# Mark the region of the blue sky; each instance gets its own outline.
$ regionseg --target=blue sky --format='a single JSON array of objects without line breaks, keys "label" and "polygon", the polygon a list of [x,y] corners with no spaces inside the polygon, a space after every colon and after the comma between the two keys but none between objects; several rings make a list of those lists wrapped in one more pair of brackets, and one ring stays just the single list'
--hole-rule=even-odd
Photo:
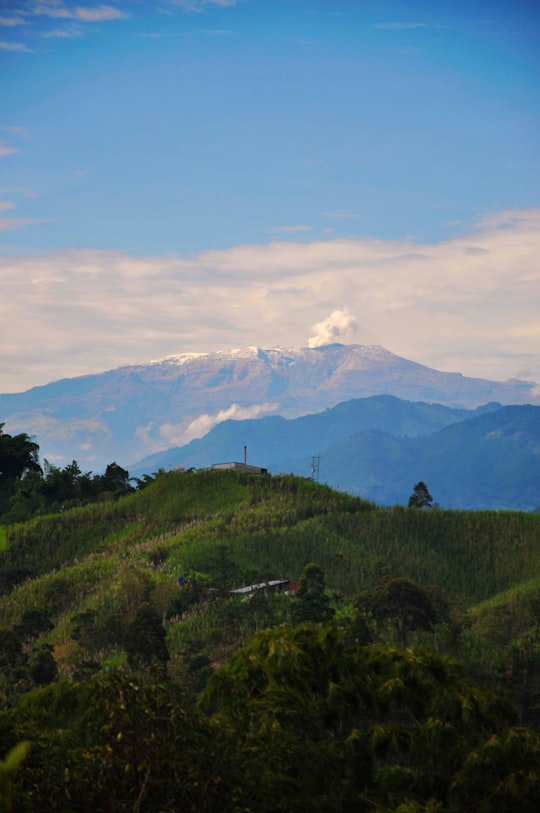
[{"label": "blue sky", "polygon": [[538,263],[540,208],[540,11],[535,3],[505,0],[488,2],[321,0],[124,0],[110,3],[3,0],[0,5],[0,280],[6,294],[0,303],[0,392],[19,390],[55,379],[176,353],[251,345],[314,346],[325,338],[379,345],[431,366],[497,379],[540,376],[540,285]]}]

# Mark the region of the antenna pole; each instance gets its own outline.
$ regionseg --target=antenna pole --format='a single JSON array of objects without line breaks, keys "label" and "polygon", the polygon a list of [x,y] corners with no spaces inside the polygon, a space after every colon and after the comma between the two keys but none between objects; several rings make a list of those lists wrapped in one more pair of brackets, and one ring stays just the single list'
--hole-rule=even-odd
[{"label": "antenna pole", "polygon": [[320,463],[321,457],[320,453],[317,455],[312,456],[311,475],[311,479],[318,483],[319,481]]}]

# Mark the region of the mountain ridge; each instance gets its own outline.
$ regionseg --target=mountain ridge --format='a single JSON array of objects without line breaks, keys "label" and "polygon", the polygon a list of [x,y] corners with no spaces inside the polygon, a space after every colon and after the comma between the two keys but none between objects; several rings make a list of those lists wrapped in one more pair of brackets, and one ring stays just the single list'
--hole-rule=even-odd
[{"label": "mountain ridge", "polygon": [[441,404],[456,408],[474,408],[494,400],[503,404],[540,403],[540,386],[528,381],[497,382],[466,377],[459,373],[440,372],[397,355],[378,345],[349,345],[334,344],[315,348],[238,348],[234,350],[172,355],[162,359],[70,379],[63,379],[19,393],[0,395],[0,417],[9,432],[27,432],[38,440],[43,456],[59,466],[76,458],[82,466],[95,470],[114,460],[124,465],[150,453],[181,445],[203,435],[216,424],[227,418],[251,418],[274,414],[292,418],[330,408],[349,399],[385,394],[407,400]]},{"label": "mountain ridge", "polygon": [[536,510],[540,503],[540,405],[503,406],[492,404],[473,410],[453,410],[447,407],[402,401],[391,396],[377,396],[343,403],[325,412],[289,420],[275,416],[252,421],[225,421],[211,430],[207,435],[184,446],[150,456],[129,469],[136,476],[162,469],[207,467],[219,462],[240,460],[244,442],[249,452],[249,461],[268,469],[272,474],[285,473],[309,476],[313,456],[323,455],[320,473],[321,482],[380,504],[406,504],[415,481],[425,480],[441,507],[482,510]]}]

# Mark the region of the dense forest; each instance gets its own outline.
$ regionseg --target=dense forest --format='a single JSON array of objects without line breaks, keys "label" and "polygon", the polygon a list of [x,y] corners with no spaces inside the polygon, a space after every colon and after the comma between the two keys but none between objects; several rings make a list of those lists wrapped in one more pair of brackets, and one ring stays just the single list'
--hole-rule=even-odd
[{"label": "dense forest", "polygon": [[435,508],[425,483],[412,488],[410,506],[383,508],[300,477],[246,476],[228,471],[161,472],[134,482],[114,463],[100,476],[81,472],[75,461],[63,470],[39,464],[39,449],[27,436],[0,435],[0,811],[254,811],[430,811],[534,811],[540,788],[540,514],[446,511]]}]

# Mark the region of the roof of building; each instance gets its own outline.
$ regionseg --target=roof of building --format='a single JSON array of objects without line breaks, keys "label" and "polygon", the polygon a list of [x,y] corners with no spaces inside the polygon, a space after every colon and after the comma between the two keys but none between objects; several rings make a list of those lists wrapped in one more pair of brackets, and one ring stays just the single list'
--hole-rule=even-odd
[{"label": "roof of building", "polygon": [[267,469],[262,467],[255,466],[240,462],[232,461],[230,462],[216,463],[211,465],[211,469],[217,469],[221,470],[226,469],[230,469],[249,474],[263,474],[267,473]]},{"label": "roof of building", "polygon": [[241,587],[228,591],[232,594],[238,595],[242,595],[250,593],[260,589],[277,587],[280,586],[284,586],[289,584],[289,580],[272,580],[260,583]]}]

